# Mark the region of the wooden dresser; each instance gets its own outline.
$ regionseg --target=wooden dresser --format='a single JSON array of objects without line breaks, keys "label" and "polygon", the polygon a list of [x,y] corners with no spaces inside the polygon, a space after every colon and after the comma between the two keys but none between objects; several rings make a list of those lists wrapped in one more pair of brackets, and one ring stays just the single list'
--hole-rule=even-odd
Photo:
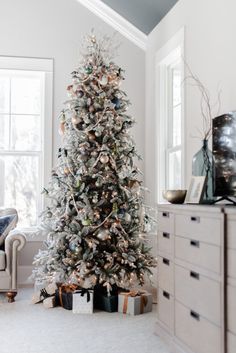
[{"label": "wooden dresser", "polygon": [[[196,353],[226,353],[228,348],[228,353],[236,353],[235,345],[236,323],[236,227],[236,211],[229,211],[221,206],[187,205],[168,205],[158,205],[158,275],[157,279],[158,285],[158,318],[156,332],[170,344],[173,352]],[[226,260],[226,250],[228,246],[228,295],[226,295],[226,275],[227,271]],[[226,320],[226,304],[228,308],[228,320]],[[226,229],[228,229],[228,243],[227,238]]]}]

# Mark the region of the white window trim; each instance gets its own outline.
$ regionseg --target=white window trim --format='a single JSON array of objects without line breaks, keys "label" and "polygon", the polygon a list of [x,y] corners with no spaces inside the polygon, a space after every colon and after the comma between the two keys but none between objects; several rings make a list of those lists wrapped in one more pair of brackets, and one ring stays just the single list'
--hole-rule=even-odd
[{"label": "white window trim", "polygon": [[[53,72],[54,60],[49,58],[12,57],[6,56],[0,56],[0,68],[6,70],[38,71],[44,73],[44,95],[43,93],[44,100],[42,103],[42,107],[44,110],[42,113],[43,119],[42,130],[43,128],[42,134],[43,142],[42,140],[43,150],[42,164],[41,168],[43,175],[40,179],[43,185],[39,185],[42,191],[44,185],[47,185],[51,174],[52,164],[52,130],[53,108]],[[28,228],[24,228],[18,229],[23,232],[31,234],[39,230],[38,226]],[[39,209],[42,210],[45,206],[45,200],[43,196],[38,200],[39,204]],[[37,235],[36,239],[30,239],[38,242],[39,238]]]},{"label": "white window trim", "polygon": [[[165,67],[173,63],[177,54],[181,53],[181,57],[184,57],[184,42],[185,30],[183,26],[156,54],[155,61],[155,87],[156,107],[155,107],[157,123],[157,128],[156,135],[158,140],[157,143],[157,161],[156,165],[157,185],[157,202],[159,203],[164,201],[162,194],[162,190],[165,190],[166,166],[166,161],[165,148],[167,145],[167,131],[168,113],[167,94],[168,90],[167,79],[167,73]],[[184,98],[185,94],[184,90],[185,84],[182,85],[181,100],[181,114],[182,118],[181,135],[181,148],[182,158],[181,160],[182,188],[184,188],[186,179],[185,156],[185,113],[184,115],[185,107],[185,103]],[[185,78],[185,70],[184,61],[181,59],[181,71]]]}]

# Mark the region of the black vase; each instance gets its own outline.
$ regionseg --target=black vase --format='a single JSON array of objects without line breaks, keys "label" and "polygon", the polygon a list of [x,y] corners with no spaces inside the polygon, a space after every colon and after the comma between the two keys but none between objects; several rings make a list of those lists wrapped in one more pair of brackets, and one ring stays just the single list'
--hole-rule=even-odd
[{"label": "black vase", "polygon": [[202,203],[210,203],[214,200],[213,193],[213,192],[214,170],[213,165],[214,162],[212,152],[209,150],[208,145],[208,140],[204,139],[203,144],[200,150],[193,156],[192,165],[192,175],[195,176],[206,176],[206,182],[203,197]]}]

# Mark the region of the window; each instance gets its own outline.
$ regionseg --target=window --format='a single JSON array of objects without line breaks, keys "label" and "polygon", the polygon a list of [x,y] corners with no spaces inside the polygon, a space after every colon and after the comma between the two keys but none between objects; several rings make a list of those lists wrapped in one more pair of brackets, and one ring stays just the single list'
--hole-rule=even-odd
[{"label": "window", "polygon": [[158,140],[158,193],[157,197],[159,202],[163,201],[162,196],[162,190],[171,189],[181,189],[184,185],[184,108],[183,100],[184,98],[183,90],[184,70],[184,66],[182,58],[183,52],[184,32],[182,28],[157,54],[156,66],[157,72],[156,78],[157,98]]},{"label": "window", "polygon": [[181,127],[182,123],[181,114],[182,109],[181,92],[181,80],[182,82],[180,63],[180,57],[176,62],[172,64],[167,67],[167,74],[169,85],[167,92],[168,118],[167,133],[166,158],[166,189],[181,189],[182,183],[182,172],[181,168],[182,158],[182,144]]},{"label": "window", "polygon": [[[51,135],[52,99],[52,60],[48,59],[36,59],[24,58],[0,57],[0,122],[1,126],[0,133],[0,207],[13,207],[17,209],[19,216],[18,226],[22,228],[31,228],[37,226],[38,220],[38,216],[43,206],[43,201],[41,193],[42,187],[47,177],[51,163],[51,145],[50,147]],[[45,157],[47,149],[47,160]]]}]

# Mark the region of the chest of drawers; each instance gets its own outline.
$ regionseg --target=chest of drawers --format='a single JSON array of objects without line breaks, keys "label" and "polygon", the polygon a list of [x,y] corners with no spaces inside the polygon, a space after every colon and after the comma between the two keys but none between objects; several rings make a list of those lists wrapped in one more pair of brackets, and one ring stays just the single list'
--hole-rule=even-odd
[{"label": "chest of drawers", "polygon": [[226,231],[227,235],[226,240],[226,287],[226,311],[227,323],[226,327],[227,347],[227,353],[236,353],[236,214],[235,207],[225,207],[226,223]]},{"label": "chest of drawers", "polygon": [[[158,311],[157,334],[166,339],[172,347],[172,352],[197,353],[226,353],[225,303],[225,215],[221,207],[213,206],[189,205],[158,205],[158,233],[157,237],[158,255]],[[231,346],[235,344],[233,331],[229,331]]]}]

